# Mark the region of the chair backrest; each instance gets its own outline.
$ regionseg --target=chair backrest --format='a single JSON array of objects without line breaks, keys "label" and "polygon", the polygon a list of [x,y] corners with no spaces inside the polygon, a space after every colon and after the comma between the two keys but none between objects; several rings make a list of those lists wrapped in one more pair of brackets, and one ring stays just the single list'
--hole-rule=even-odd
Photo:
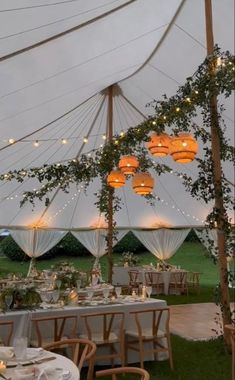
[{"label": "chair backrest", "polygon": [[130,312],[130,315],[133,315],[134,317],[139,337],[143,336],[143,331],[146,327],[148,330],[151,326],[152,334],[151,332],[152,337],[156,337],[160,328],[161,330],[165,332],[169,332],[170,309],[167,307],[163,307],[165,308],[155,308]]},{"label": "chair backrest", "polygon": [[[94,358],[96,351],[96,344],[88,339],[76,338],[74,339],[66,339],[51,343],[43,346],[44,349],[50,351],[54,352],[58,352],[67,356],[77,365],[80,371],[85,363],[88,363],[88,366],[94,366]],[[72,352],[68,352],[70,348]]]},{"label": "chair backrest", "polygon": [[139,283],[139,271],[137,270],[130,270],[128,271],[129,277],[129,281],[130,285],[134,285]]},{"label": "chair backrest", "polygon": [[186,283],[187,276],[187,272],[180,271],[182,272],[171,272],[171,274],[170,281],[176,284],[182,284],[182,285]]},{"label": "chair backrest", "polygon": [[1,321],[0,324],[0,339],[2,343],[6,346],[10,346],[11,339],[13,334],[14,326],[14,322],[9,320],[10,321]]},{"label": "chair backrest", "polygon": [[103,342],[108,342],[110,338],[111,333],[115,332],[116,335],[120,337],[120,341],[124,336],[124,312],[104,312],[102,313],[94,313],[84,314],[80,317],[84,319],[85,326],[87,331],[88,339],[96,341],[94,340],[98,333],[102,338]]},{"label": "chair backrest", "polygon": [[[135,379],[144,380],[149,380],[150,378],[150,376],[148,372],[144,369],[136,367],[119,367],[117,368],[112,368],[104,370],[98,371],[96,373],[96,377],[103,377],[107,376],[111,377],[112,375],[112,380],[116,380],[117,379],[117,375],[122,374],[131,374],[135,375]],[[137,378],[136,376],[137,374]]]},{"label": "chair backrest", "polygon": [[162,278],[162,277],[161,273],[156,272],[152,271],[146,271],[145,274],[145,282],[148,287],[148,285],[150,286],[155,285],[155,286],[161,283],[163,283]]},{"label": "chair backrest", "polygon": [[64,334],[66,334],[66,338],[75,338],[77,334],[77,315],[65,315],[61,316],[55,316],[36,318],[32,318],[32,322],[35,329],[37,339],[39,348],[43,345],[43,338],[49,338],[47,332],[53,332],[53,336],[50,336],[52,342],[60,341],[63,337]]}]

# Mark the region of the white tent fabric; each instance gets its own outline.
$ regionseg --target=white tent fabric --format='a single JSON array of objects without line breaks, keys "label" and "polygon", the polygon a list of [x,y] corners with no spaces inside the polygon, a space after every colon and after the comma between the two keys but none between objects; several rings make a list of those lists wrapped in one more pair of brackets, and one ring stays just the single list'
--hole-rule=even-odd
[{"label": "white tent fabric", "polygon": [[[206,56],[206,44],[204,0],[131,0],[95,0],[53,1],[5,0],[0,2],[0,73],[1,77],[0,98],[0,172],[4,174],[10,170],[39,167],[45,164],[67,162],[84,154],[93,154],[104,142],[103,137],[107,131],[107,112],[108,104],[104,91],[107,87],[116,83],[117,87],[113,99],[113,128],[116,135],[143,121],[153,110],[145,105],[155,99],[161,99],[163,94],[174,95],[179,85],[183,84],[188,76],[192,75]],[[72,183],[68,194],[58,189],[49,194],[51,201],[49,207],[37,199],[34,210],[30,204],[20,207],[24,192],[39,188],[40,184],[35,178],[20,183],[15,181],[0,182],[0,228],[13,229],[17,227],[26,228],[30,225],[43,225],[49,230],[74,230],[93,227],[99,218],[99,212],[95,206],[96,198],[94,194],[100,186],[99,180],[95,178],[85,194],[82,187]],[[196,164],[176,165],[171,157],[159,160],[172,167],[172,172],[159,177],[155,176],[156,205],[150,205],[141,197],[133,193],[129,183],[117,192],[122,202],[122,208],[115,216],[116,227],[143,228],[203,226],[206,217],[214,205],[195,200],[185,190],[179,173],[184,172],[194,178],[197,174]],[[212,0],[213,12],[214,41],[224,50],[234,51],[234,0]],[[227,137],[234,141],[234,103],[232,98],[220,100],[226,105],[223,117],[227,126]],[[229,163],[224,168],[228,180],[234,184],[234,173]],[[199,146],[199,156],[204,155],[203,146]],[[200,115],[193,121],[201,125]],[[13,144],[9,144],[9,139],[18,140]],[[84,144],[83,137],[88,137],[88,142]],[[20,53],[16,53],[20,49],[25,49]],[[45,43],[41,42],[51,38]]]},{"label": "white tent fabric", "polygon": [[22,230],[11,230],[10,234],[23,251],[31,258],[36,258],[44,254],[58,243],[66,234],[66,232],[60,231],[46,231],[33,228],[34,229]]},{"label": "white tent fabric", "polygon": [[[194,230],[201,242],[205,247],[208,251],[210,248],[211,253],[215,256],[217,256],[217,249],[218,245],[217,243],[218,239],[217,234],[217,230],[215,229],[197,229],[195,228]],[[208,239],[212,241],[213,241],[213,248],[210,244],[208,240]]]},{"label": "white tent fabric", "polygon": [[151,253],[159,259],[164,261],[170,259],[182,244],[189,233],[190,229],[171,230],[169,229],[160,229],[156,230],[149,231],[139,230],[132,230],[136,236]]},{"label": "white tent fabric", "polygon": [[[96,263],[98,263],[99,259],[106,253],[107,241],[106,242],[107,233],[107,229],[95,229],[97,230],[76,231],[72,231],[72,234],[89,250],[96,259]],[[117,230],[116,233],[116,238],[113,242],[113,245],[117,244],[119,240],[121,240],[128,231],[126,230]]]}]

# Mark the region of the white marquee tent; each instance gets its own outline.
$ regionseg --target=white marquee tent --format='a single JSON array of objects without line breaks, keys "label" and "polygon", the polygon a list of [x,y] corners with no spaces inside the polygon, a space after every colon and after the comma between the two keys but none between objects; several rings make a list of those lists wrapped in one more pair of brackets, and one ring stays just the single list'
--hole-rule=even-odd
[{"label": "white marquee tent", "polygon": [[[186,78],[194,73],[206,56],[206,40],[204,0],[29,0],[2,0],[0,4],[0,150],[1,174],[16,169],[36,167],[52,163],[64,163],[83,154],[90,154],[106,142],[103,138],[107,131],[107,115],[108,101],[104,90],[110,85],[117,84],[113,100],[114,119],[113,124],[114,133],[118,134],[139,123],[154,111],[145,105],[155,99],[161,99],[163,94],[174,95],[179,85],[184,84]],[[0,183],[0,227],[12,230],[28,227],[38,223],[47,229],[70,230],[88,229],[105,226],[94,204],[96,200],[94,194],[100,187],[99,181],[95,179],[85,195],[82,186],[72,185],[68,194],[56,189],[50,196],[53,200],[48,208],[44,202],[37,201],[34,210],[29,203],[20,208],[20,204],[24,191],[39,188],[38,180],[27,180],[22,183],[14,181]],[[171,158],[159,159],[172,167],[172,173],[156,178],[154,193],[157,198],[154,206],[147,204],[145,199],[133,193],[130,182],[117,192],[122,199],[122,208],[115,216],[117,227],[136,228],[180,227],[203,226],[205,218],[213,206],[193,199],[185,190],[178,173],[184,172],[194,177],[197,171],[195,163],[184,165],[175,164]],[[234,51],[234,0],[213,0],[214,39],[222,50]],[[232,97],[223,100],[226,109],[223,114],[227,127],[228,137],[234,142],[234,109]],[[228,180],[234,184],[233,169],[228,165],[225,169]],[[9,139],[18,140],[13,144],[9,144]],[[203,153],[203,147],[199,146],[199,155]],[[195,122],[201,124],[200,114]]]}]

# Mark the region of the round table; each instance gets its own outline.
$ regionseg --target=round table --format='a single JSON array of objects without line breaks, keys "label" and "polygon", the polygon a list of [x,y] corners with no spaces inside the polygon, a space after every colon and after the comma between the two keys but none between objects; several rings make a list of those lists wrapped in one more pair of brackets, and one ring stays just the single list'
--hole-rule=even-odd
[{"label": "round table", "polygon": [[[51,352],[43,350],[43,352],[34,359],[39,361],[48,358],[55,357],[55,359],[53,360],[43,361],[43,363],[39,364],[33,364],[32,362],[32,365],[22,366],[22,368],[27,369],[32,368],[33,366],[37,367],[40,371],[39,372],[45,368],[49,367],[52,368],[60,368],[64,370],[62,371],[69,371],[71,376],[65,379],[70,380],[78,380],[80,379],[80,375],[78,367],[69,359],[61,355]],[[4,372],[4,376],[13,380],[16,373],[16,372],[15,368],[7,368],[6,372]],[[33,348],[28,348],[27,351],[33,358],[33,354],[32,353],[36,350]],[[50,380],[59,380],[57,375],[55,373],[55,376],[50,376]],[[14,362],[9,361],[8,360],[7,365],[11,366]],[[24,361],[26,362],[22,362],[22,364],[30,362]],[[7,350],[10,347],[6,347]],[[37,379],[37,377],[34,378]]]}]

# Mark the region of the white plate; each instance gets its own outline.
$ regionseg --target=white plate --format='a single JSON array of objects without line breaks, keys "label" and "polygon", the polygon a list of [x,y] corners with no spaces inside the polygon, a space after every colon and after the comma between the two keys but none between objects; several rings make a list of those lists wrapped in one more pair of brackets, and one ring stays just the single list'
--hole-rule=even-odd
[{"label": "white plate", "polygon": [[26,357],[22,359],[17,359],[17,361],[15,357],[14,357],[8,360],[7,359],[8,364],[13,365],[18,363],[22,363],[27,362],[32,360],[41,359],[44,354],[44,350],[42,348],[36,349],[38,348],[28,348],[26,353]]}]

